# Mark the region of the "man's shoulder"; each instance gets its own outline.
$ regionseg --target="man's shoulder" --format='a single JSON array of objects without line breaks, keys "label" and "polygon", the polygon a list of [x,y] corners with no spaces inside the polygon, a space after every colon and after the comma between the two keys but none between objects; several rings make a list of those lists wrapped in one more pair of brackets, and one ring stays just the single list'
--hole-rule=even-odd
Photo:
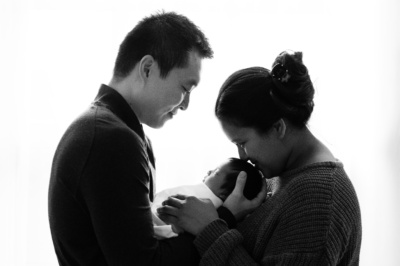
[{"label": "man's shoulder", "polygon": [[[140,137],[139,134],[132,129],[122,120],[110,110],[101,106],[92,107],[79,118],[82,121],[88,121],[89,129],[93,131],[93,139],[94,143],[97,147],[110,148],[112,152],[118,152],[139,153],[143,155],[142,153],[146,153],[146,147],[145,140]],[[90,129],[90,125],[94,126]]]},{"label": "man's shoulder", "polygon": [[[133,130],[121,119],[108,108],[104,106],[100,106],[92,104],[89,108],[79,115],[70,125],[70,129],[77,131],[81,134],[85,134],[85,132],[89,132],[95,134],[97,140],[101,140],[103,138],[108,138],[112,136],[119,136],[124,135],[137,142],[142,144],[144,141],[139,137],[137,133]],[[110,138],[109,141],[113,141]]]},{"label": "man's shoulder", "polygon": [[143,152],[145,148],[145,142],[136,132],[128,127],[120,118],[107,108],[102,106],[91,105],[91,106],[79,115],[69,126],[61,138],[59,146],[63,150],[67,149],[80,150],[92,150],[95,148],[103,147],[105,152],[110,146],[113,150],[130,149],[134,152]]}]

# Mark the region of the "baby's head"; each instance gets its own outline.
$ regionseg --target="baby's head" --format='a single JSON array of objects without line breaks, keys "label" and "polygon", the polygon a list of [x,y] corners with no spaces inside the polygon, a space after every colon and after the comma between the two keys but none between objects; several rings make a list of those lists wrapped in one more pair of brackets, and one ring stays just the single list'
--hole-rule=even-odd
[{"label": "baby's head", "polygon": [[236,184],[236,180],[239,173],[243,171],[247,173],[247,178],[243,193],[246,198],[250,200],[256,197],[259,192],[260,192],[262,184],[262,176],[260,172],[253,166],[249,163],[243,160],[235,158],[230,158],[225,162],[220,165],[220,166],[213,170],[209,171],[203,181],[210,189],[212,192],[222,200],[225,201],[226,199],[233,190]]}]

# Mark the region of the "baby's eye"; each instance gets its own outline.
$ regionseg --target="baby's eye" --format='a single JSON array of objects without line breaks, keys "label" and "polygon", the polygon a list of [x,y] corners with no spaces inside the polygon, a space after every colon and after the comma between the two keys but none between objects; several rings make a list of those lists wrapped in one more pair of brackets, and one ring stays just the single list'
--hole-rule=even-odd
[{"label": "baby's eye", "polygon": [[207,176],[209,176],[212,172],[212,170],[210,170],[207,172]]}]

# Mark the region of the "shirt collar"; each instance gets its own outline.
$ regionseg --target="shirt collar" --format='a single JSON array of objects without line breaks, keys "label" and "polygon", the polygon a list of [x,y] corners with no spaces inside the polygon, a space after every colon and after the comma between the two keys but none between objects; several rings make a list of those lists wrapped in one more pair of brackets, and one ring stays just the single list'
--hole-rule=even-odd
[{"label": "shirt collar", "polygon": [[127,126],[133,130],[145,141],[145,136],[143,128],[136,115],[130,106],[124,98],[114,89],[106,85],[102,84],[96,97],[93,104],[98,105],[104,106],[112,112],[122,120]]}]

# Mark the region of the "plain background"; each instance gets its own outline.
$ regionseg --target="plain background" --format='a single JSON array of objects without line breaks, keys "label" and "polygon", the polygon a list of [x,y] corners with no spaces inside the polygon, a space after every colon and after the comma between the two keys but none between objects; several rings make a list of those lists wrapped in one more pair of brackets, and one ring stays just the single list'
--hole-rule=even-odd
[{"label": "plain background", "polygon": [[153,142],[157,163],[157,190],[173,186],[200,182],[206,172],[228,157],[237,156],[236,147],[226,139],[213,113],[214,104],[219,89],[225,79],[236,70],[252,66],[270,67],[274,59],[282,50],[289,49],[302,51],[316,89],[314,113],[309,124],[310,129],[327,144],[343,163],[357,191],[362,210],[363,236],[360,265],[399,265],[400,261],[398,246],[400,217],[398,204],[400,199],[400,137],[399,97],[400,73],[400,3],[396,0],[370,0],[240,1],[138,1],[72,0],[67,1],[45,0],[0,0],[0,71],[1,75],[0,188],[0,265],[56,265],[57,261],[51,240],[47,214],[47,192],[52,159],[59,140],[70,122],[87,107],[96,95],[100,84],[109,82],[119,45],[129,30],[142,18],[160,10],[173,11],[186,15],[200,27],[209,39],[215,53],[215,59],[203,61],[202,82],[193,92],[189,109],[180,113],[160,130],[145,129]]}]

